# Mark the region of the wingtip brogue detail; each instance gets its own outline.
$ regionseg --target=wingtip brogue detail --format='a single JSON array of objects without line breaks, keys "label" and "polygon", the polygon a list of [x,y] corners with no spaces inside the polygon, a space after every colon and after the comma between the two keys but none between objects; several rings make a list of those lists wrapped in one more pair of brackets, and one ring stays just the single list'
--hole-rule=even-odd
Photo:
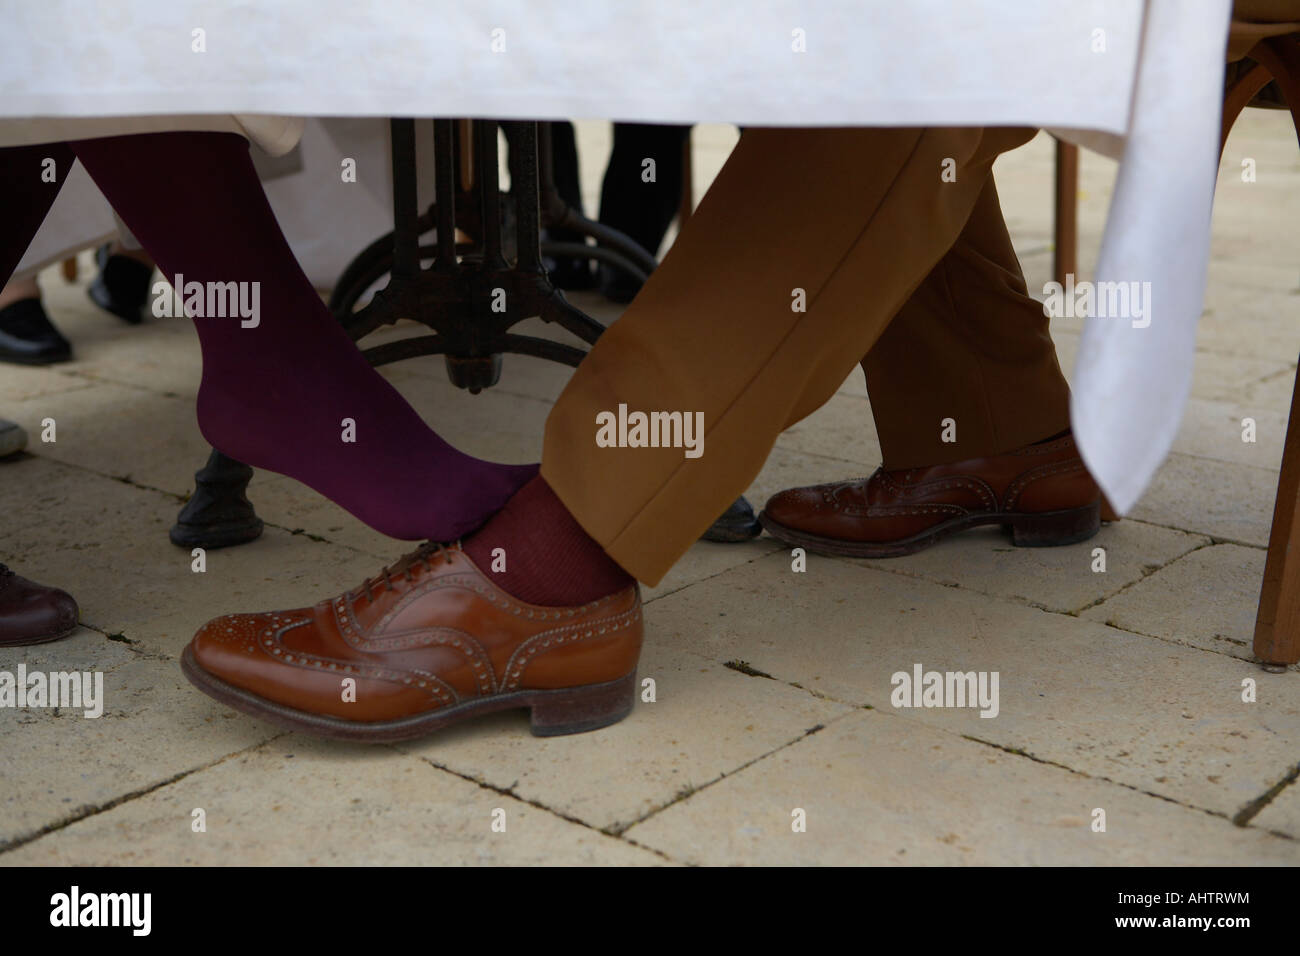
[{"label": "wingtip brogue detail", "polygon": [[892,470],[881,467],[869,477],[785,490],[770,498],[760,517],[767,531],[779,540],[817,552],[843,556],[877,558],[900,556],[922,550],[947,536],[980,525],[1001,524],[1010,531],[1014,545],[1027,547],[1069,544],[1090,538],[1100,527],[1100,491],[1086,469],[1070,434],[1026,447],[1005,454],[935,466]]},{"label": "wingtip brogue detail", "polygon": [[[220,616],[202,627],[182,656],[183,671],[202,691],[235,708],[295,729],[323,736],[382,741],[418,736],[478,714],[509,708],[530,707],[534,734],[550,735],[595,729],[623,718],[632,708],[642,629],[639,589],[635,585],[579,607],[547,607],[519,602],[488,579],[462,550],[439,548],[436,561],[422,548],[358,588],[306,609]],[[351,700],[343,691],[345,678],[353,679]]]}]

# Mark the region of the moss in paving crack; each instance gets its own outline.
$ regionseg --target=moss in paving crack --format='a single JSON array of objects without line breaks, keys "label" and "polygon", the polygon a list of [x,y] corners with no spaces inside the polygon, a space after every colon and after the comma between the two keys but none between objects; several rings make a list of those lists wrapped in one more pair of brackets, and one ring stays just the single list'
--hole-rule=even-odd
[{"label": "moss in paving crack", "polygon": [[749,663],[742,660],[734,660],[723,663],[728,668],[750,676],[758,677],[774,680],[776,679],[769,674],[758,670],[752,667]]},{"label": "moss in paving crack", "polygon": [[123,633],[113,633],[105,635],[108,640],[123,643],[130,645],[136,643],[136,642],[128,638]]},{"label": "moss in paving crack", "polygon": [[1261,795],[1242,807],[1231,819],[1234,825],[1241,827],[1247,826],[1253,818],[1278,796],[1281,792],[1300,780],[1300,764],[1297,764],[1290,772]]},{"label": "moss in paving crack", "polygon": [[[966,740],[987,746],[1009,753],[1034,759],[1031,754],[1021,748],[1004,745],[981,739],[970,735],[962,734],[961,737]],[[1046,763],[1049,761],[1040,761]]]}]

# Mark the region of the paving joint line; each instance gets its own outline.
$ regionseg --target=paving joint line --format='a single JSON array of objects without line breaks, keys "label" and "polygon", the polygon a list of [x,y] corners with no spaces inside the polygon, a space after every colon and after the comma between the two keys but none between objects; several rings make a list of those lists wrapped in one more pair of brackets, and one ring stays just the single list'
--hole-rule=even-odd
[{"label": "paving joint line", "polygon": [[1248,803],[1232,817],[1232,821],[1236,826],[1247,827],[1252,819],[1256,816],[1280,794],[1300,777],[1300,762],[1271,787],[1258,797]]},{"label": "paving joint line", "polygon": [[1143,565],[1141,576],[1123,585],[1119,589],[1112,593],[1098,598],[1072,612],[1068,612],[1071,616],[1080,617],[1085,612],[1122,595],[1132,588],[1192,554],[1215,545],[1211,539],[1195,545],[1187,550],[1173,557],[1161,565],[1152,567],[1147,571],[1148,565]]},{"label": "paving joint line", "polygon": [[[978,590],[957,582],[951,583],[936,580],[919,572],[859,563],[865,560],[838,556],[825,556],[849,566],[869,571],[877,570],[940,587],[958,590],[970,595],[987,598],[1008,606],[1028,608],[1052,615],[1100,625],[1121,632],[1247,663],[1258,663],[1257,661],[1185,641],[1116,625],[1109,622],[1081,617],[1082,613],[1123,593],[1129,588],[1189,555],[1222,542],[1211,539],[1184,552],[1176,558],[1122,587],[1117,591],[1074,611],[1055,609],[1028,598],[1020,598]],[[1228,641],[1235,646],[1247,647],[1249,643]]]},{"label": "paving joint line", "polygon": [[[620,832],[612,832],[610,828],[596,827],[582,819],[548,806],[536,799],[524,796],[514,791],[517,781],[508,788],[505,788],[438,762],[427,755],[413,753],[390,743],[389,748],[399,753],[413,757],[427,764],[432,768],[449,774],[486,790],[522,803],[589,831],[623,843],[631,844],[634,842],[623,837]],[[681,863],[661,851],[635,844],[670,863]]]},{"label": "paving joint line", "polygon": [[66,818],[47,825],[34,832],[0,844],[0,855],[13,851],[89,818],[111,810],[124,804],[148,795],[197,773],[213,768],[228,760],[242,755],[288,735],[289,731],[284,731],[250,746],[230,753],[208,763],[175,774],[163,780],[118,796],[102,804],[83,807]]},{"label": "paving joint line", "polygon": [[858,703],[841,699],[825,692],[805,686],[800,683],[757,670],[747,661],[736,659],[724,660],[720,658],[689,647],[678,648],[683,653],[689,654],[713,665],[718,665],[746,676],[767,679],[803,692],[815,698],[859,710],[875,710],[875,705]]},{"label": "paving joint line", "polygon": [[[668,591],[654,595],[642,603],[646,607],[659,600],[678,593],[696,585],[705,583],[716,578],[764,559],[783,549],[779,544],[762,553],[754,555],[738,564],[732,565],[701,578],[686,582]],[[765,540],[760,536],[750,540],[761,543]]]},{"label": "paving joint line", "polygon": [[606,831],[623,839],[628,839],[622,835],[634,827],[646,822],[653,817],[677,804],[689,799],[727,779],[737,775],[761,761],[800,742],[825,729],[831,724],[848,717],[854,711],[850,711],[827,719],[825,723],[819,723],[804,731],[798,736],[766,752],[754,757],[731,770],[722,772],[716,777],[697,786],[689,785],[682,788],[666,802],[651,809],[641,816],[629,822],[612,826]]},{"label": "paving joint line", "polygon": [[[1258,667],[1264,663],[1253,657],[1247,658],[1191,643],[1185,640],[1166,637],[1115,625],[1109,622],[1092,621],[1103,626],[1119,632],[1144,638],[1154,639],[1173,646],[1183,647],[1192,650],[1227,658],[1241,663]],[[1300,671],[1300,664],[1287,665],[1287,672]],[[1247,643],[1227,640],[1227,643],[1240,647],[1250,647]]]},{"label": "paving joint line", "polygon": [[[103,472],[79,463],[27,452],[31,457],[74,469],[80,472],[113,481],[131,488],[156,493],[172,499],[177,503],[184,504],[192,497],[192,493],[179,494],[138,481],[130,475],[115,475]],[[303,528],[291,528],[261,518],[265,527],[281,531],[296,537],[305,537],[316,542],[334,545],[371,558],[383,558],[349,544],[308,531]],[[274,472],[267,472],[271,474],[279,474]]]},{"label": "paving joint line", "polygon": [[[1243,820],[1248,821],[1292,783],[1300,778],[1300,763],[1275,785],[1232,817],[1223,812],[1206,809],[1105,776],[1076,770],[1064,764],[1032,754],[1027,751],[940,727],[933,728],[978,743],[1091,779],[1101,780],[1190,809],[1199,811],[1228,820],[1239,826],[1247,826],[1246,822],[1237,823],[1247,809],[1254,808]],[[746,669],[731,666],[732,662],[722,662],[724,666],[750,676],[772,680],[806,692],[815,697],[858,710],[876,711],[887,716],[909,719],[907,715],[896,714],[868,703],[858,703],[806,688],[799,684],[755,669],[746,662],[736,661]],[[1296,836],[1271,829],[1265,832],[1287,839],[1296,840]],[[832,722],[846,717],[848,713],[829,718]],[[698,655],[716,663],[716,659]],[[1242,660],[1231,655],[1227,655],[1233,660]],[[1194,649],[1214,653],[1203,648]]]},{"label": "paving joint line", "polygon": [[[1248,823],[1238,823],[1237,818],[1241,813],[1231,816],[1224,812],[1184,802],[1180,800],[1099,774],[1092,774],[1072,768],[1064,764],[1037,756],[1024,750],[985,740],[968,734],[958,733],[940,727],[934,728],[949,734],[959,736],[963,739],[1070,773],[1091,780],[1101,781],[1193,811],[1223,820],[1244,829],[1257,829],[1270,835],[1295,842],[1300,838],[1280,831],[1250,827]],[[1292,773],[1291,780],[1300,770],[1298,766]],[[1280,790],[1276,784],[1274,789]]]}]

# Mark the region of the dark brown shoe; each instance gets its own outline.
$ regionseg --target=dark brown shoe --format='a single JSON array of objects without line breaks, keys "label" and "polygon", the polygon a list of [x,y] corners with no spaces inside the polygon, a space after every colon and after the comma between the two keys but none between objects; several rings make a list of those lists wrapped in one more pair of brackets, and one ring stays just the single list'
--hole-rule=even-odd
[{"label": "dark brown shoe", "polygon": [[637,585],[579,607],[544,607],[522,603],[495,586],[461,549],[426,545],[355,590],[309,608],[216,618],[203,627],[183,653],[182,669],[199,689],[229,706],[280,725],[319,736],[378,742],[416,737],[474,716],[511,708],[530,708],[532,733],[543,737],[593,730],[621,720],[632,710],[643,629]]},{"label": "dark brown shoe", "polygon": [[1058,439],[1028,446],[1006,454],[936,466],[897,470],[879,469],[869,478],[790,489],[771,497],[759,518],[765,529],[779,540],[816,552],[842,556],[877,558],[900,556],[922,550],[947,536],[979,525],[998,524],[1009,530],[1014,545],[1025,547],[1065,545],[1085,540],[1095,535],[1100,525],[1101,494],[1078,453],[1071,434]]},{"label": "dark brown shoe", "polygon": [[39,644],[59,639],[69,634],[77,626],[79,611],[76,602],[70,595],[59,589],[44,586],[17,575],[6,566],[0,563],[0,646]]}]

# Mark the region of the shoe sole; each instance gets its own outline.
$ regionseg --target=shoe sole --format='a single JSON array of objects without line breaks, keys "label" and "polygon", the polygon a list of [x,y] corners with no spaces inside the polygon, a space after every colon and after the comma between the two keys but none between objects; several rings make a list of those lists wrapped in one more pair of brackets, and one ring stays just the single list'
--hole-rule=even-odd
[{"label": "shoe sole", "polygon": [[360,722],[298,710],[277,703],[230,684],[206,671],[197,661],[190,647],[185,648],[180,662],[183,673],[196,688],[227,706],[285,728],[323,738],[380,743],[407,740],[427,735],[465,720],[508,709],[529,708],[533,736],[558,736],[593,731],[621,721],[631,712],[635,700],[636,672],[606,683],[551,690],[528,690],[474,699],[429,713],[384,721]]},{"label": "shoe sole", "polygon": [[1068,545],[1091,539],[1100,529],[1100,500],[1080,508],[1030,514],[989,513],[963,516],[943,522],[917,535],[891,542],[859,542],[816,535],[794,529],[776,522],[763,510],[758,520],[770,534],[782,541],[818,553],[834,556],[865,558],[883,558],[898,557],[918,552],[932,546],[945,538],[978,526],[998,524],[1010,531],[1012,543],[1018,547],[1048,547]]},{"label": "shoe sole", "polygon": [[144,324],[144,306],[135,309],[118,305],[101,279],[97,278],[87,289],[88,296],[93,303],[102,310],[117,317],[132,326]]},{"label": "shoe sole", "polygon": [[37,367],[61,363],[71,360],[72,356],[71,350],[34,357],[6,351],[0,351],[0,361],[12,364]]},{"label": "shoe sole", "polygon": [[17,433],[13,437],[9,437],[9,433],[0,433],[0,459],[5,459],[16,455],[24,450],[27,444],[27,436],[23,433],[13,430]]},{"label": "shoe sole", "polygon": [[22,647],[39,645],[56,641],[67,637],[74,633],[79,625],[79,623],[63,631],[48,635],[26,638],[19,641],[0,641],[0,647]]}]

